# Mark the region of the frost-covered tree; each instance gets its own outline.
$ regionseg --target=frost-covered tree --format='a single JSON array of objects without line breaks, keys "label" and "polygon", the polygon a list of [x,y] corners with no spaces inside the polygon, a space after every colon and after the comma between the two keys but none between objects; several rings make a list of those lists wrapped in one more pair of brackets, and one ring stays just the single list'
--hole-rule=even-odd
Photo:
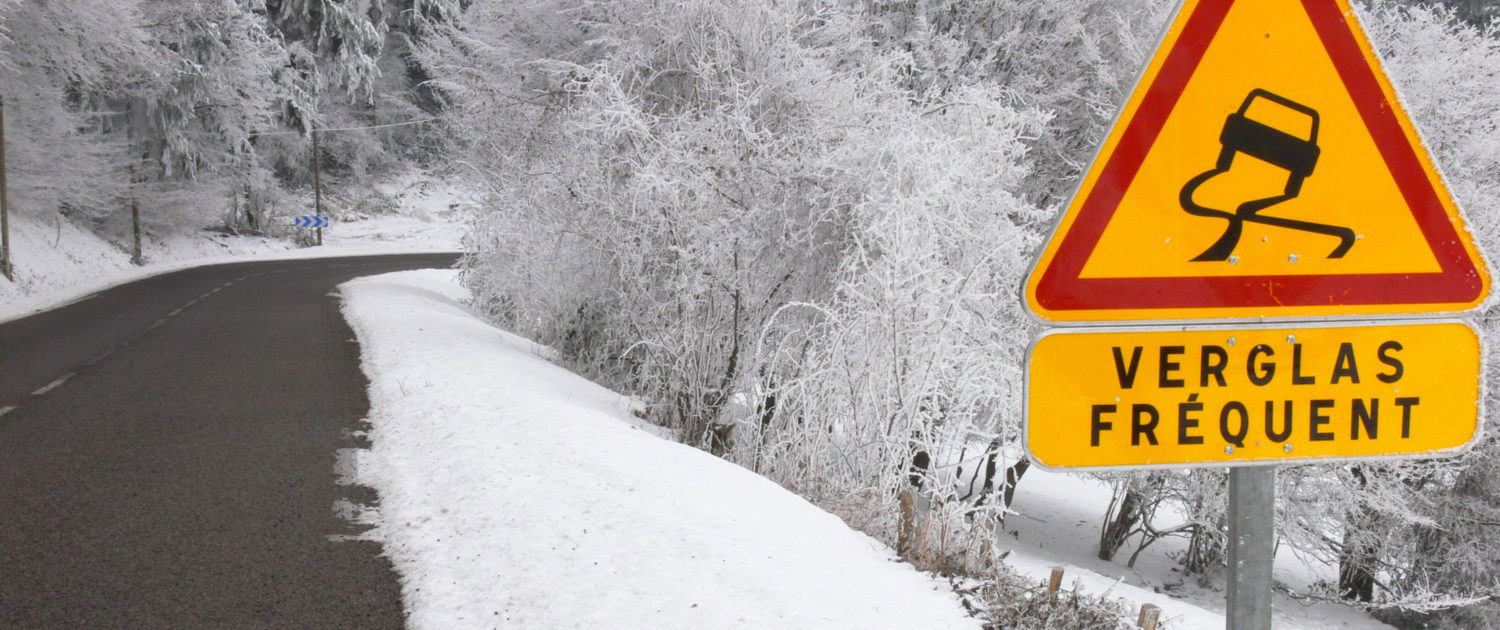
[{"label": "frost-covered tree", "polygon": [[1417,6],[1440,7],[1450,9],[1454,15],[1469,22],[1477,27],[1483,27],[1490,21],[1500,17],[1500,5],[1490,0],[1385,0],[1385,1]]},{"label": "frost-covered tree", "polygon": [[[221,218],[230,229],[262,229],[284,186],[305,182],[311,166],[305,134],[319,115],[349,127],[411,118],[411,92],[400,92],[382,104],[372,98],[381,74],[376,62],[383,53],[386,3],[352,0],[35,0],[20,2],[0,1],[0,23],[8,36],[0,50],[0,96],[5,97],[11,192],[16,211],[42,218],[58,213],[118,238],[128,230],[128,207],[137,204],[151,227],[199,226]],[[392,162],[391,137],[360,132],[330,137],[330,164],[353,169]],[[404,4],[392,0],[391,7],[416,10],[418,16],[438,15],[429,6],[447,5],[437,0]],[[401,146],[418,145],[411,131]]]},{"label": "frost-covered tree", "polygon": [[389,32],[381,63],[382,73],[386,76],[399,76],[415,93],[412,102],[422,110],[434,111],[440,107],[439,96],[433,92],[430,81],[433,77],[423,66],[415,51],[444,31],[460,23],[465,6],[471,1],[449,0],[385,0],[384,11]]},{"label": "frost-covered tree", "polygon": [[241,167],[250,149],[250,134],[270,128],[277,93],[270,78],[281,51],[279,44],[256,15],[239,0],[208,0],[186,3],[163,0],[146,0],[142,5],[146,36],[167,70],[157,88],[125,104],[123,115],[148,166],[165,178],[192,178],[198,171],[233,164]]},{"label": "frost-covered tree", "polygon": [[316,126],[320,113],[320,102],[326,94],[349,103],[368,103],[373,96],[375,85],[380,73],[377,61],[385,38],[385,23],[379,19],[378,4],[372,5],[371,0],[256,0],[264,3],[265,16],[286,46],[285,80],[291,90],[283,104],[282,116],[287,124],[306,132]]},{"label": "frost-covered tree", "polygon": [[1051,113],[1049,125],[1030,142],[1033,167],[1021,191],[1029,201],[1043,205],[1060,203],[1070,193],[1120,107],[1152,48],[1173,3],[1158,0],[1091,0],[996,2],[973,0],[859,0],[867,34],[878,47],[900,54],[903,80],[913,91],[945,93],[963,85],[983,84],[1000,87],[1007,104]]},{"label": "frost-covered tree", "polygon": [[[204,188],[215,189],[213,197],[228,200],[231,211],[224,216],[227,226],[259,229],[265,224],[264,207],[239,204],[240,198],[268,185],[268,174],[254,153],[254,134],[276,129],[276,106],[286,93],[272,78],[285,52],[257,12],[261,6],[241,0],[208,0],[186,3],[158,0],[144,0],[141,6],[145,35],[163,69],[154,88],[113,104],[115,132],[124,134],[136,159],[131,164],[138,193],[156,210],[147,214],[160,221],[163,208],[189,214],[200,211]],[[164,217],[171,223],[192,222],[190,217]]]},{"label": "frost-covered tree", "polygon": [[100,0],[56,1],[0,3],[0,18],[10,37],[0,53],[0,93],[5,100],[12,203],[17,211],[43,217],[57,212],[82,218],[97,218],[111,212],[128,187],[126,144],[123,137],[111,136],[111,103],[148,93],[160,84],[161,66],[140,23],[138,3]]},{"label": "frost-covered tree", "polygon": [[316,129],[336,129],[340,131],[321,135],[323,167],[333,174],[362,179],[370,173],[394,167],[402,160],[429,160],[442,145],[434,126],[405,124],[435,118],[441,107],[428,83],[428,75],[411,52],[439,29],[456,27],[464,0],[255,0],[264,3],[266,21],[284,44],[286,54],[274,79],[283,86],[279,122],[304,134],[300,137],[273,136],[264,140],[259,148],[269,156],[280,179],[303,184],[310,183],[310,134]]}]

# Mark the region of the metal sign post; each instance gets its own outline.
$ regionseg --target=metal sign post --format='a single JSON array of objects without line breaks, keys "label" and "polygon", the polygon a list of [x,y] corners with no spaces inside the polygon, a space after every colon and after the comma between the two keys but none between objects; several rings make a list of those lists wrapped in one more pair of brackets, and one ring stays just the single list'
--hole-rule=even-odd
[{"label": "metal sign post", "polygon": [[1272,572],[1274,554],[1275,488],[1276,468],[1272,466],[1234,468],[1230,470],[1228,508],[1229,542],[1226,627],[1230,630],[1269,630],[1272,626],[1271,616]]}]

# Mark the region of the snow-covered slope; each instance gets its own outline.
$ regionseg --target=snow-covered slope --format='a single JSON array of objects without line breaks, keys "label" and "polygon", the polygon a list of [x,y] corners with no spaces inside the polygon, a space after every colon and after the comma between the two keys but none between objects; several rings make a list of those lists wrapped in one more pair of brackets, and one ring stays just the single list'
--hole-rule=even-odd
[{"label": "snow-covered slope", "polygon": [[630,416],[626,399],[542,359],[544,348],[476,320],[462,304],[468,294],[455,284],[452,271],[415,271],[364,278],[344,285],[345,312],[361,343],[364,370],[370,377],[372,449],[351,456],[354,479],[379,490],[378,513],[367,514],[402,578],[409,621],[416,628],[977,628],[946,585],[894,560],[890,549],[766,479],[701,451],[657,437]]},{"label": "snow-covered slope", "polygon": [[[1142,553],[1134,569],[1126,565],[1139,540],[1132,538],[1112,562],[1097,559],[1098,536],[1112,492],[1108,484],[1095,478],[1032,468],[1018,485],[1012,508],[1017,512],[1006,519],[1005,529],[1014,535],[1000,537],[996,547],[1010,552],[1005,564],[1017,572],[1038,580],[1045,579],[1053,566],[1065,566],[1065,583],[1076,583],[1083,592],[1124,600],[1128,610],[1138,610],[1141,604],[1152,603],[1162,608],[1161,618],[1171,628],[1224,628],[1225,594],[1222,590],[1202,588],[1178,572],[1176,556],[1186,551],[1185,541],[1176,537],[1163,540]],[[1281,629],[1371,629],[1389,628],[1359,609],[1334,603],[1298,601],[1278,591],[1273,598],[1274,627]],[[1336,579],[1336,569],[1300,556],[1283,545],[1275,558],[1275,582],[1303,590],[1316,579]],[[1163,529],[1181,522],[1182,518],[1169,508],[1157,515],[1157,526]]]}]

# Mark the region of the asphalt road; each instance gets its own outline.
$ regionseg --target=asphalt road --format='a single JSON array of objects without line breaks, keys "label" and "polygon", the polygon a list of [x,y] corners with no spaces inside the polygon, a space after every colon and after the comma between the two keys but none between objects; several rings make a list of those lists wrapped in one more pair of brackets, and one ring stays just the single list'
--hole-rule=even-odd
[{"label": "asphalt road", "polygon": [[341,315],[333,287],[354,277],[403,269],[452,266],[455,256],[415,255],[249,263],[186,270],[120,286],[59,309],[0,325],[0,627],[91,628],[221,627],[366,628],[403,626],[398,579],[376,543],[358,539],[358,527],[335,515],[335,502],[373,503],[369,489],[337,484],[335,452],[360,445],[358,431],[368,408],[357,343]]}]

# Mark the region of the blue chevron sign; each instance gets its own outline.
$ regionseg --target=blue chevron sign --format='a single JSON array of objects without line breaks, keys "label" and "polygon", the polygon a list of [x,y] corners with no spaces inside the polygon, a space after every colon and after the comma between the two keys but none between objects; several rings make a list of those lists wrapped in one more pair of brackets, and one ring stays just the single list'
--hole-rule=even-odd
[{"label": "blue chevron sign", "polygon": [[331,221],[328,217],[318,216],[299,216],[294,218],[294,223],[297,227],[312,228],[320,228],[331,226]]}]

